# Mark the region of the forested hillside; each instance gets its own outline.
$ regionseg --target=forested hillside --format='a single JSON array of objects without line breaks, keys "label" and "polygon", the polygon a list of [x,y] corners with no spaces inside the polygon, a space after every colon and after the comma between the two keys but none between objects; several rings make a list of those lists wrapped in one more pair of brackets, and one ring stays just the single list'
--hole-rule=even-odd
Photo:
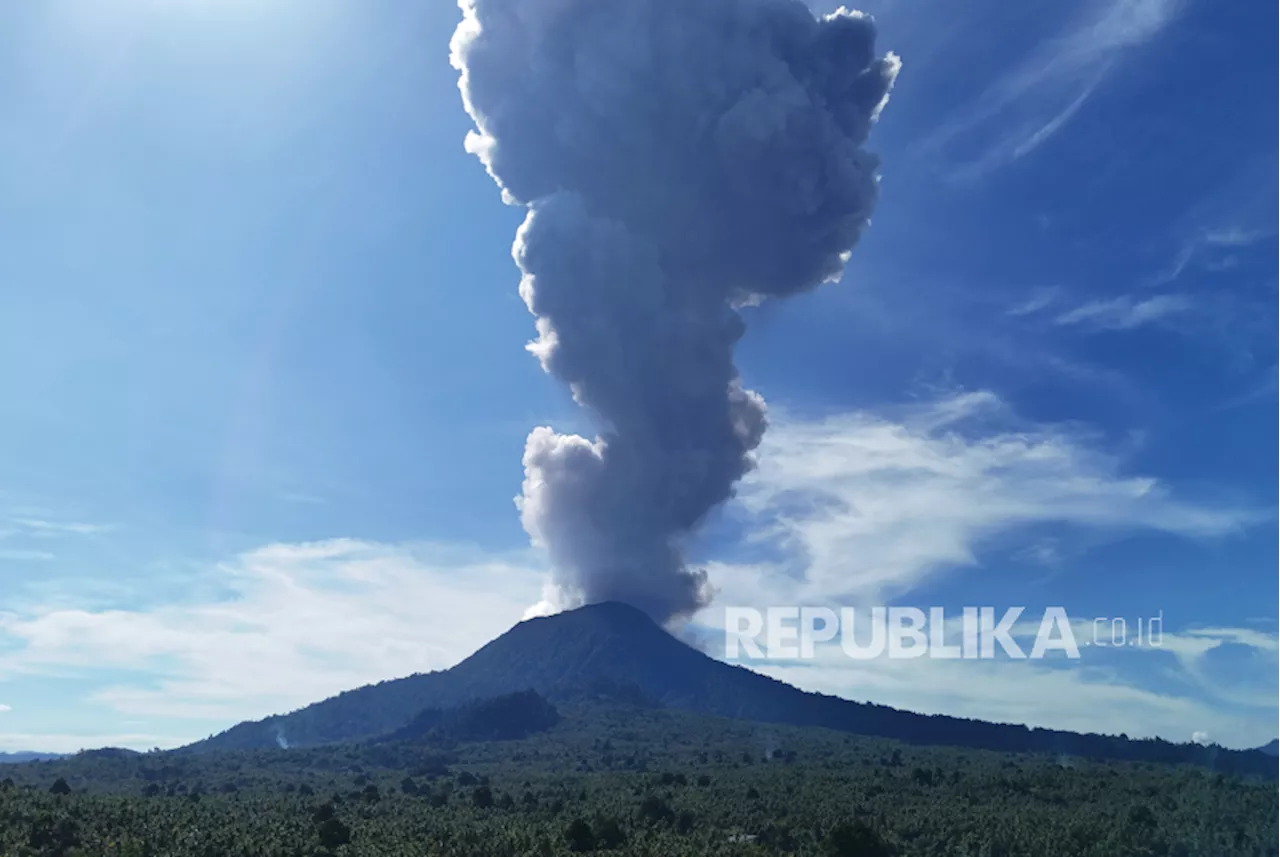
[{"label": "forested hillside", "polygon": [[426,709],[450,709],[469,702],[532,689],[553,700],[581,698],[603,690],[603,695],[726,717],[770,723],[823,727],[922,745],[943,745],[1020,752],[1048,752],[1103,759],[1202,764],[1218,771],[1275,775],[1275,759],[1255,751],[1240,752],[1192,744],[1131,740],[1123,736],[1086,735],[944,716],[931,716],[804,691],[752,671],[715,660],[672,637],[642,612],[621,603],[602,603],[520,623],[451,669],[362,687],[286,715],[244,723],[189,748],[192,752],[276,747],[282,741],[291,746],[312,746],[335,741],[366,740],[400,729]]},{"label": "forested hillside", "polygon": [[[669,710],[596,701],[559,704],[553,726],[516,741],[466,742],[430,729],[413,741],[197,754],[95,753],[60,761],[11,766],[0,790],[0,854],[131,857],[321,857],[502,857],[596,853],[622,855],[784,855],[1036,857],[1234,857],[1276,855],[1276,781],[1223,776],[1199,767],[1087,761],[1079,758],[920,747],[822,729],[764,725]],[[488,721],[513,708],[510,699],[480,718]],[[537,712],[541,705],[530,697],[515,707]]]}]

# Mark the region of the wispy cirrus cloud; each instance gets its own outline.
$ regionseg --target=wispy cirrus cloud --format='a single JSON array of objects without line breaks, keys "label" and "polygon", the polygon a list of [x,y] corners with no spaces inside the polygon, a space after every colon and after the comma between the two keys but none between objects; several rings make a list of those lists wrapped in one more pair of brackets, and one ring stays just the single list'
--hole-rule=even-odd
[{"label": "wispy cirrus cloud", "polygon": [[1274,230],[1264,229],[1248,229],[1235,226],[1228,226],[1207,230],[1203,235],[1203,242],[1211,246],[1220,246],[1235,247],[1248,246],[1275,235]]},{"label": "wispy cirrus cloud", "polygon": [[1006,316],[1018,317],[1035,315],[1055,304],[1060,299],[1060,290],[1056,288],[1041,288],[1033,290],[1027,299],[1011,307],[1005,311]]},{"label": "wispy cirrus cloud", "polygon": [[50,562],[58,559],[58,554],[48,548],[55,540],[64,538],[76,539],[104,534],[115,528],[109,525],[31,515],[12,511],[7,514],[0,512],[0,562],[17,563]]},{"label": "wispy cirrus cloud", "polygon": [[1096,331],[1109,330],[1113,331],[1128,330],[1160,322],[1172,316],[1187,313],[1195,309],[1195,302],[1188,296],[1175,294],[1164,294],[1138,300],[1129,295],[1108,299],[1090,301],[1057,316],[1053,322],[1059,326],[1077,326]]},{"label": "wispy cirrus cloud", "polygon": [[1238,254],[1265,241],[1275,239],[1276,231],[1272,227],[1247,227],[1239,225],[1222,226],[1198,228],[1182,242],[1171,264],[1154,278],[1153,285],[1164,285],[1180,278],[1191,268],[1211,272],[1229,271],[1239,264]]},{"label": "wispy cirrus cloud", "polygon": [[1032,152],[1067,126],[1130,52],[1157,36],[1176,15],[1181,5],[1177,0],[1105,0],[1082,5],[1080,14],[1063,32],[1045,40],[1011,71],[993,83],[974,100],[959,107],[917,145],[921,153],[937,156],[950,165],[955,178],[976,178]]},{"label": "wispy cirrus cloud", "polygon": [[12,524],[24,530],[35,533],[83,535],[93,535],[108,532],[114,529],[109,525],[70,521],[58,521],[35,518],[19,518],[10,519]]}]

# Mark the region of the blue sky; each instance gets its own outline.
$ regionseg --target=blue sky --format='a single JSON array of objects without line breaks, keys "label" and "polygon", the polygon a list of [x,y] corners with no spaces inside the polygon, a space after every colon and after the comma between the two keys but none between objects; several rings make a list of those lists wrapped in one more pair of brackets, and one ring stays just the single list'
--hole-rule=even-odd
[{"label": "blue sky", "polygon": [[[0,14],[0,522],[0,750],[173,745],[369,681],[449,666],[520,618],[540,597],[547,570],[516,516],[524,438],[534,425],[590,431],[569,397],[523,348],[535,334],[509,250],[520,219],[461,143],[468,129],[446,47],[460,13],[444,2],[127,0],[108,9],[84,3],[5,4]],[[1074,618],[1165,616],[1165,649],[1087,655],[1078,663],[823,662],[769,669],[805,687],[912,708],[1070,728],[1257,745],[1277,734],[1276,289],[1274,6],[1201,0],[1098,0],[1069,4],[881,0],[867,6],[904,68],[870,145],[883,157],[882,201],[842,283],[751,310],[737,362],[772,410],[760,467],[691,547],[728,604],[1064,605]]]}]

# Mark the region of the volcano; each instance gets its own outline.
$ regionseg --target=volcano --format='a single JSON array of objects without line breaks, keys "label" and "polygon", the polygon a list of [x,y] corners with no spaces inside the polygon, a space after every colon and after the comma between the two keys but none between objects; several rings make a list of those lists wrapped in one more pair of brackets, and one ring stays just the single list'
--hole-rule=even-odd
[{"label": "volcano", "polygon": [[603,697],[615,702],[679,709],[761,723],[819,727],[925,745],[944,745],[1019,752],[1045,752],[1060,755],[1208,765],[1218,769],[1276,775],[1276,760],[1259,752],[1050,730],[937,715],[927,715],[805,691],[747,669],[719,661],[669,635],[645,613],[624,603],[608,602],[523,621],[452,668],[364,686],[286,714],[240,724],[184,749],[190,752],[306,746],[380,738],[401,729],[425,709],[447,710],[480,700],[531,690],[551,700]]}]

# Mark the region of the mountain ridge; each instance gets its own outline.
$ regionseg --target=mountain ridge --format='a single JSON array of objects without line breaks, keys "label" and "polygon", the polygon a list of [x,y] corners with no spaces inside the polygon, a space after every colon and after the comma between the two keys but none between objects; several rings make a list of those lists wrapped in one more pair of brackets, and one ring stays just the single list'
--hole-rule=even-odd
[{"label": "mountain ridge", "polygon": [[823,727],[920,744],[1199,764],[1275,775],[1275,760],[1260,753],[1114,736],[1084,734],[914,712],[808,692],[742,667],[718,661],[674,638],[639,609],[613,601],[520,622],[450,669],[405,677],[347,691],[290,713],[243,723],[182,749],[188,752],[318,744],[377,738],[407,725],[421,710],[454,708],[478,700],[531,689],[552,699],[580,693],[594,684],[613,682],[661,706],[765,723]]},{"label": "mountain ridge", "polygon": [[11,752],[0,752],[0,764],[19,764],[36,761],[45,761],[54,760],[65,758],[66,754],[39,752],[41,751],[13,751]]}]

